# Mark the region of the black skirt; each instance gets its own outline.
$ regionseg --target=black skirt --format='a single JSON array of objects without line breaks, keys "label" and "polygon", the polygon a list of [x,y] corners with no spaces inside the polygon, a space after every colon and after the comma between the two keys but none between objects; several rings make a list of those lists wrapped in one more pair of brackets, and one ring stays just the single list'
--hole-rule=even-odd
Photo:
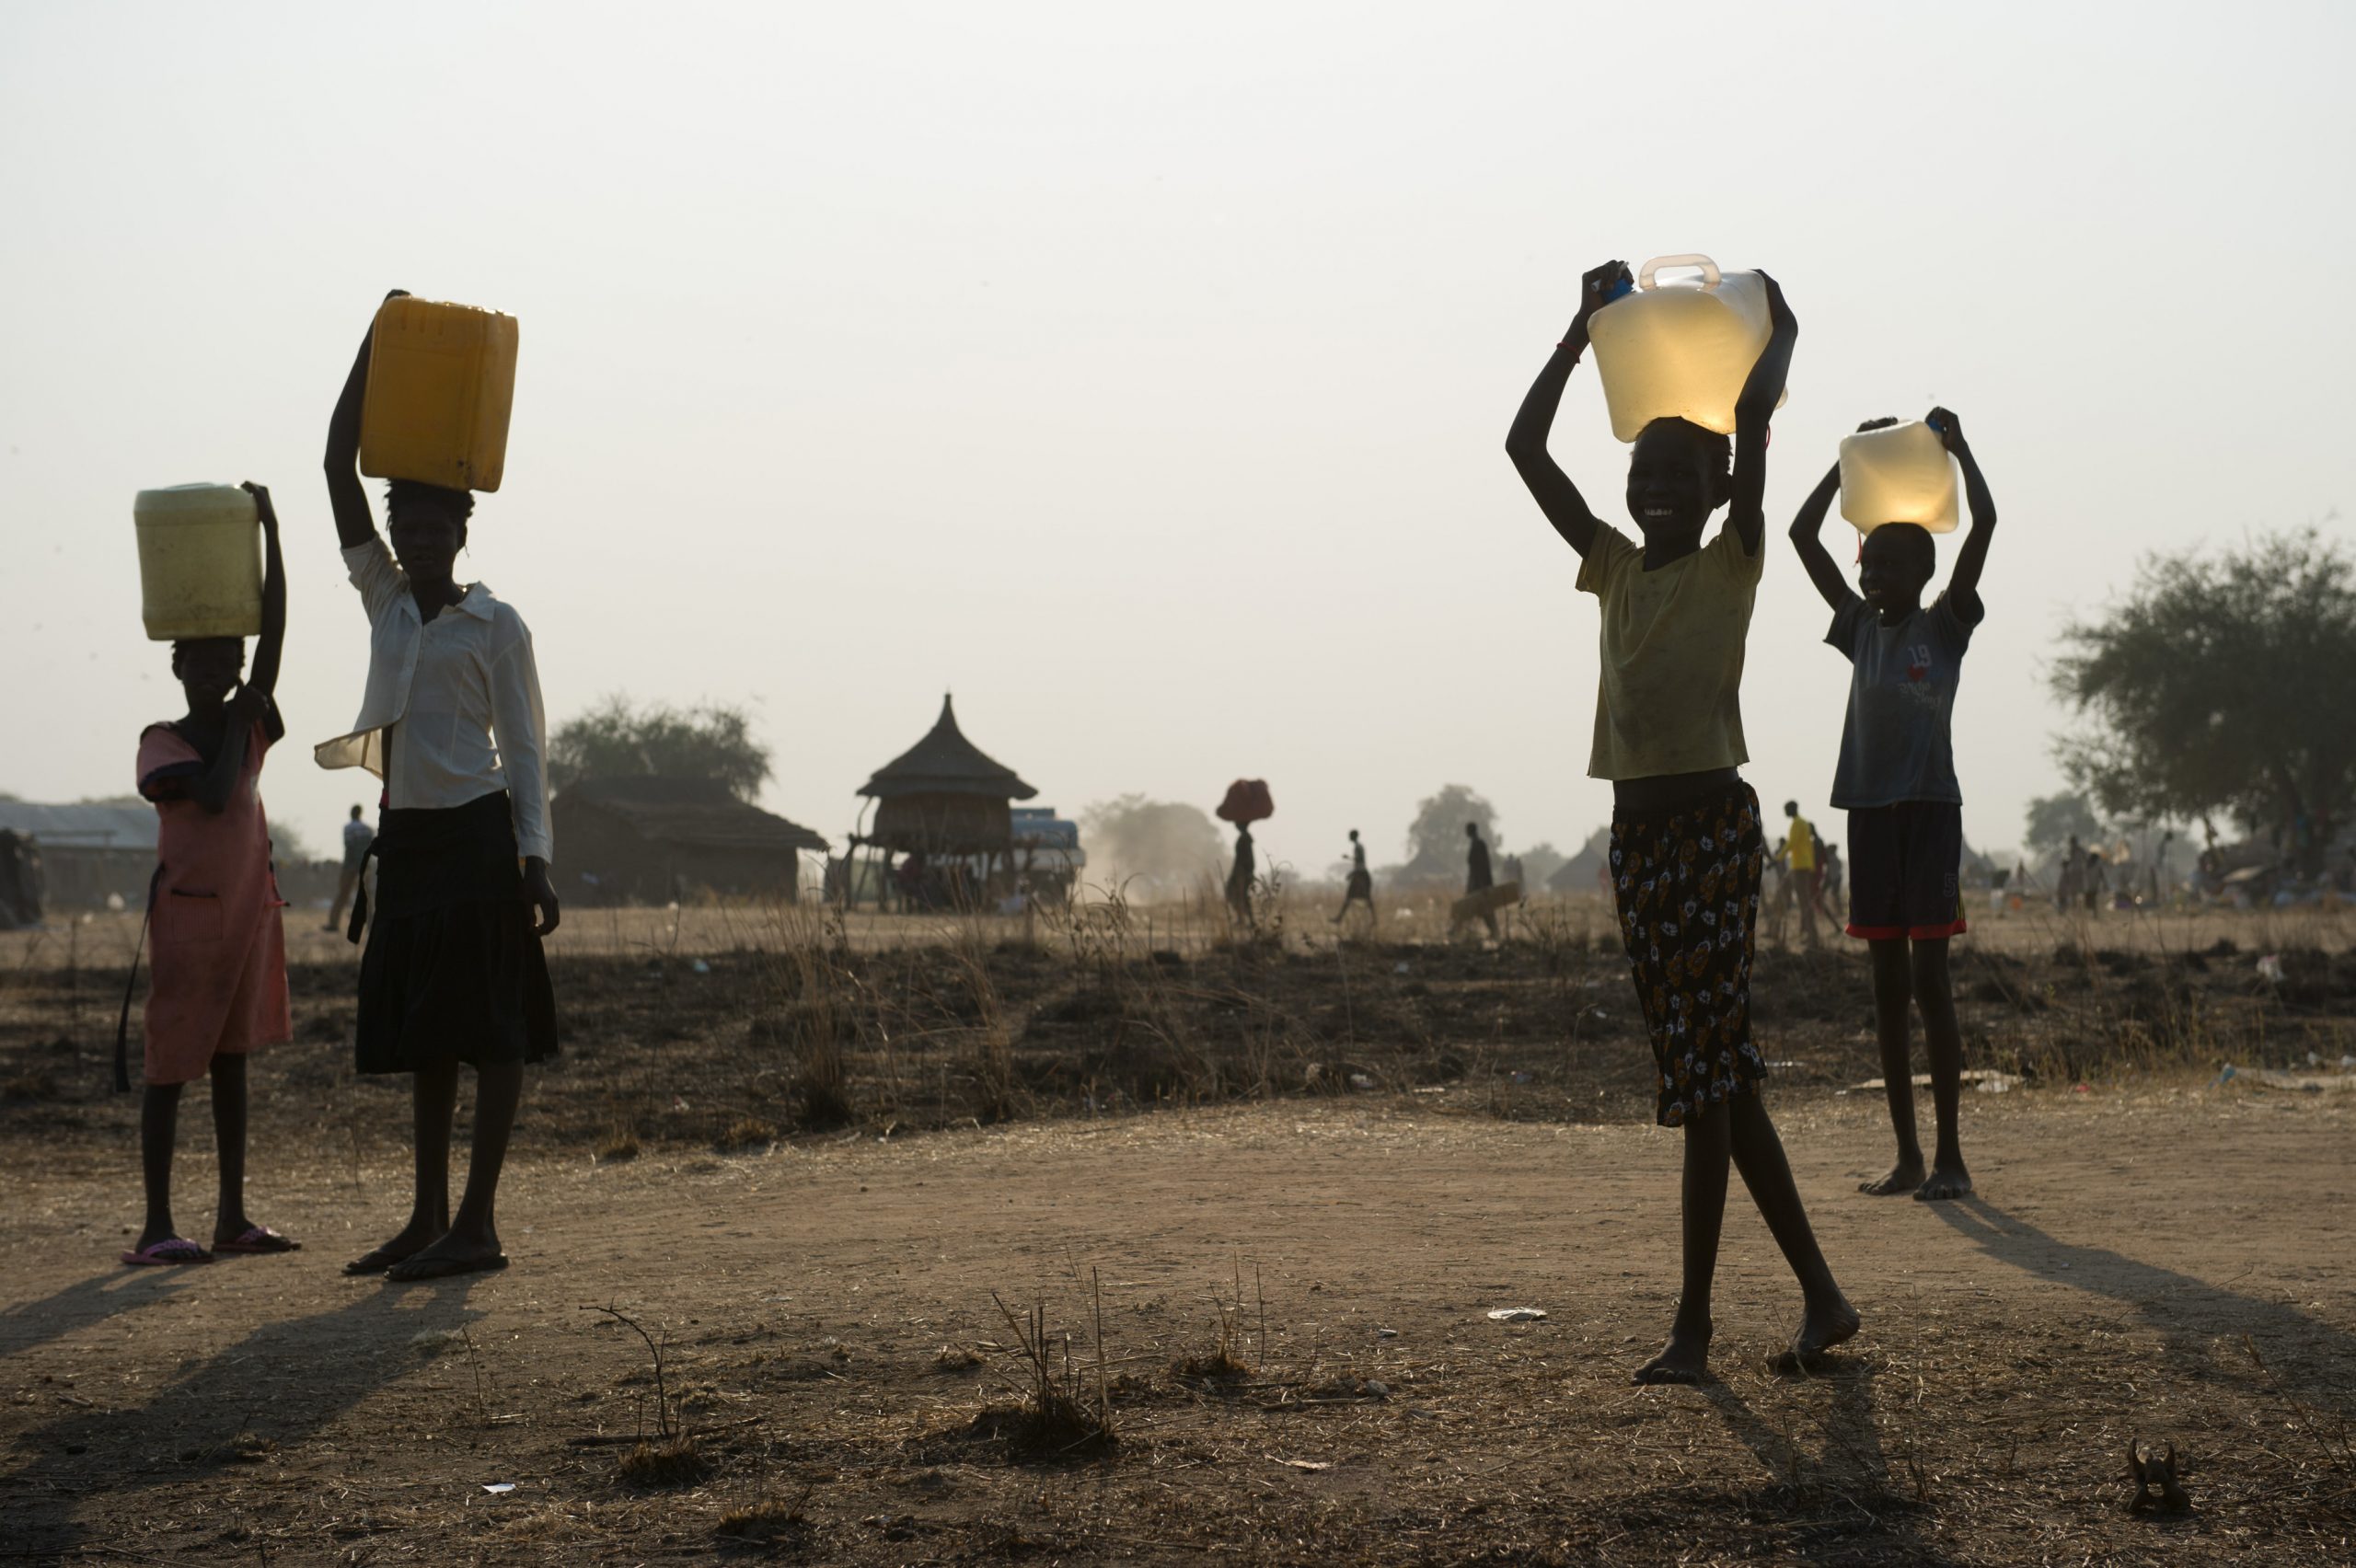
[{"label": "black skirt", "polygon": [[386,810],[372,851],[380,865],[361,966],[355,1064],[362,1074],[403,1073],[454,1061],[477,1066],[544,1061],[558,1051],[554,1000],[545,954],[524,889],[507,792],[500,791],[447,810]]}]

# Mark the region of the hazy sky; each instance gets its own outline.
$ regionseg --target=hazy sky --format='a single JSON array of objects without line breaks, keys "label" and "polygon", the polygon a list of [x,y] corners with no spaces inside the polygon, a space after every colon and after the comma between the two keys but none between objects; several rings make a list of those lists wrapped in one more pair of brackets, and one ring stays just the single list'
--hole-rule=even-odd
[{"label": "hazy sky", "polygon": [[[1068,812],[1126,790],[1214,804],[1230,777],[1265,776],[1280,807],[1262,853],[1321,870],[1356,825],[1391,859],[1418,798],[1461,780],[1495,801],[1507,847],[1575,844],[1609,816],[1609,787],[1587,778],[1598,613],[1500,450],[1509,419],[1599,260],[1694,250],[1778,275],[1803,326],[1769,478],[1770,545],[1743,691],[1753,781],[1769,800],[1828,795],[1849,673],[1782,529],[1858,419],[1947,402],[1964,418],[2004,513],[1956,717],[1967,834],[1983,847],[2016,844],[2025,801],[2057,786],[2044,675],[2058,626],[2123,587],[2138,553],[2333,517],[2356,496],[2356,307],[2341,275],[2355,242],[2348,6],[48,6],[0,0],[0,524],[6,553],[5,789],[44,801],[127,790],[138,729],[181,711],[164,648],[143,640],[130,502],[138,488],[204,479],[269,482],[289,534],[293,621],[281,698],[293,732],[263,780],[271,813],[323,846],[364,780],[316,769],[307,744],[349,726],[365,667],[364,621],[341,574],[318,466],[328,412],[375,302],[389,285],[516,314],[523,341],[505,488],[479,505],[470,565],[531,623],[553,720],[610,694],[749,704],[778,761],[765,803],[840,841],[866,774],[918,739],[952,687],[969,735]],[[1553,449],[1613,522],[1624,467],[1589,366],[1572,384]]]}]

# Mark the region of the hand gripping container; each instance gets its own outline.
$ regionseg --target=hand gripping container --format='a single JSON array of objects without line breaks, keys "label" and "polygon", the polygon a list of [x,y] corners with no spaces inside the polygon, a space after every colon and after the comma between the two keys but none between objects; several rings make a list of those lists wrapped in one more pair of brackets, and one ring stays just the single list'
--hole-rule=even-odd
[{"label": "hand gripping container", "polygon": [[1954,531],[1958,522],[1957,466],[1937,432],[1923,421],[1914,421],[1847,436],[1840,443],[1839,458],[1842,515],[1863,534],[1888,523],[1911,523],[1935,534]]},{"label": "hand gripping container", "polygon": [[[1766,284],[1756,271],[1724,273],[1706,255],[1688,254],[1656,258],[1643,264],[1636,288],[1592,313],[1588,325],[1614,435],[1632,444],[1646,425],[1658,418],[1679,417],[1718,433],[1731,435],[1736,429],[1735,406],[1749,375],[1773,334]],[[1699,268],[1700,277],[1659,282],[1656,273],[1668,269]]]},{"label": "hand gripping container", "polygon": [[517,353],[518,324],[514,317],[474,307],[400,296],[385,301],[376,317],[363,412],[360,470],[365,476],[416,480],[453,489],[495,492],[502,480]]},{"label": "hand gripping container", "polygon": [[263,572],[257,503],[246,490],[232,485],[200,483],[141,490],[133,503],[142,585],[143,616],[148,638],[156,641],[258,635],[260,629]]}]

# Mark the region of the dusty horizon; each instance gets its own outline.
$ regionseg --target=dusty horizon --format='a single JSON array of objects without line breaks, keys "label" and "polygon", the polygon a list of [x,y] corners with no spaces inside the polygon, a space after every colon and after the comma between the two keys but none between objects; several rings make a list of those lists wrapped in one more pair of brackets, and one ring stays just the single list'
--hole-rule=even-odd
[{"label": "dusty horizon", "polygon": [[[308,744],[345,729],[359,702],[364,627],[336,556],[318,463],[329,407],[377,297],[391,285],[514,313],[523,342],[506,485],[479,504],[469,566],[532,624],[553,724],[606,698],[745,704],[777,757],[762,803],[841,843],[867,774],[918,740],[952,688],[965,732],[1067,816],[1126,792],[1211,807],[1232,777],[1267,778],[1278,800],[1262,857],[1322,876],[1355,825],[1388,864],[1417,801],[1455,781],[1491,799],[1506,848],[1576,848],[1611,808],[1584,768],[1595,681],[1596,608],[1500,451],[1510,416],[1597,261],[1696,249],[1783,281],[1802,329],[1768,481],[1770,534],[1743,696],[1753,785],[1823,821],[1848,673],[1782,530],[1857,420],[1947,403],[1966,420],[2003,514],[1955,721],[1967,836],[1982,851],[2017,847],[2027,801],[2063,787],[2047,747],[2067,721],[2043,682],[2059,628],[2125,587],[2139,556],[2314,523],[2345,539],[2350,324],[2299,277],[2352,237],[2334,71],[2356,29],[2341,9],[2284,5],[2223,34],[2189,6],[2095,15],[1996,6],[1959,19],[1842,6],[1794,19],[1703,6],[1678,38],[1698,115],[1665,111],[1662,83],[1616,67],[1613,34],[1538,6],[1459,12],[1205,9],[1176,29],[1069,6],[978,16],[878,6],[842,16],[714,6],[664,13],[528,6],[433,10],[398,30],[313,9],[15,11],[0,21],[0,196],[18,220],[0,235],[0,494],[19,608],[0,626],[17,732],[0,788],[44,802],[127,793],[139,728],[180,711],[163,651],[141,635],[129,502],[138,488],[210,478],[269,483],[286,527],[293,617],[280,696],[291,730],[262,782],[272,814],[322,852],[368,781],[313,767]],[[1553,449],[1611,519],[1624,467],[1589,366],[1573,381]]]}]

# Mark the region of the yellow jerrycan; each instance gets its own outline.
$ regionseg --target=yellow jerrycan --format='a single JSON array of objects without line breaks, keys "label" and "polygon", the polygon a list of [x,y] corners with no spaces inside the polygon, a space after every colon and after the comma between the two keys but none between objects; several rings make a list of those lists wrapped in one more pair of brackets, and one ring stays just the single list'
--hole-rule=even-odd
[{"label": "yellow jerrycan", "polygon": [[1911,523],[1935,534],[1954,531],[1958,520],[1957,467],[1938,433],[1923,421],[1913,421],[1847,436],[1840,443],[1839,460],[1842,515],[1863,534],[1888,523]]},{"label": "yellow jerrycan", "polygon": [[252,496],[232,485],[199,483],[141,490],[134,500],[134,516],[143,592],[143,616],[148,638],[156,641],[260,634],[263,574],[258,508]]},{"label": "yellow jerrycan", "polygon": [[502,480],[518,346],[518,325],[515,317],[470,306],[401,296],[386,300],[376,316],[363,411],[360,469],[364,476],[415,480],[454,489],[495,492]]},{"label": "yellow jerrycan", "polygon": [[[1756,271],[1724,273],[1710,258],[1695,253],[1656,258],[1643,264],[1635,288],[1592,313],[1588,325],[1614,436],[1632,444],[1646,426],[1658,418],[1678,417],[1724,435],[1735,432],[1735,407],[1748,375],[1772,336],[1771,312],[1764,282]],[[1666,269],[1698,269],[1700,276],[1661,282],[1656,274]]]}]

